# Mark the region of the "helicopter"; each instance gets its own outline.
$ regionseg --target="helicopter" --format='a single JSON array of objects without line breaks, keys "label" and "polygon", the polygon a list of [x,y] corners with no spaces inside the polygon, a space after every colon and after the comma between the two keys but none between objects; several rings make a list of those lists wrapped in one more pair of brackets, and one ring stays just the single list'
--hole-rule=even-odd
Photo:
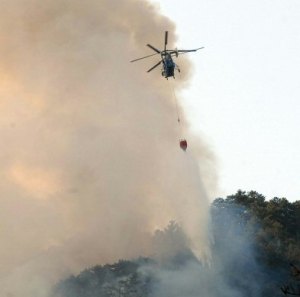
[{"label": "helicopter", "polygon": [[161,58],[161,60],[146,72],[150,72],[161,64],[163,66],[161,74],[167,79],[171,77],[175,78],[175,69],[179,72],[180,72],[180,68],[174,62],[172,58],[173,56],[178,57],[178,55],[190,52],[196,52],[196,51],[204,48],[205,47],[196,48],[198,49],[184,50],[180,50],[176,49],[172,50],[167,50],[168,36],[168,31],[165,31],[164,50],[159,50],[150,44],[147,44],[147,46],[157,53],[149,55],[130,61],[131,62],[133,62],[148,58],[156,55],[160,54]]}]

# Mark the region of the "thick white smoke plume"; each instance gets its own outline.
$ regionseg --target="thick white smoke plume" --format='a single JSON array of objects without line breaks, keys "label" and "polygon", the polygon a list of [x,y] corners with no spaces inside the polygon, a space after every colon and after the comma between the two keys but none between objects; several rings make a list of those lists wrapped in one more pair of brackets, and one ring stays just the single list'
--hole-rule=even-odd
[{"label": "thick white smoke plume", "polygon": [[[0,4],[0,155],[1,235],[0,256],[0,295],[17,297],[46,296],[48,288],[59,279],[71,272],[75,273],[86,267],[97,263],[152,254],[151,235],[157,228],[164,228],[171,219],[180,223],[195,253],[199,256],[205,255],[208,244],[207,224],[210,184],[213,174],[211,153],[199,139],[193,141],[186,154],[179,149],[178,142],[181,133],[177,123],[175,103],[167,81],[162,78],[157,70],[148,75],[144,72],[157,62],[155,58],[134,64],[128,62],[134,58],[153,53],[144,45],[150,43],[159,48],[163,46],[163,34],[166,29],[170,32],[170,42],[174,40],[174,25],[158,13],[156,8],[145,1],[131,0],[13,0],[2,0]],[[176,80],[175,87],[180,89],[186,80],[184,76],[181,81]],[[189,68],[186,60],[182,59],[181,65],[186,74]]]}]

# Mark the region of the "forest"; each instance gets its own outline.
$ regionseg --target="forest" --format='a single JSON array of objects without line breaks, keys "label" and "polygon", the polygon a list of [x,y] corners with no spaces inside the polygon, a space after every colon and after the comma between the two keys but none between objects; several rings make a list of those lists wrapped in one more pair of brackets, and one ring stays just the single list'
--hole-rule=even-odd
[{"label": "forest", "polygon": [[[55,286],[53,293],[54,297],[156,297],[182,296],[235,297],[253,297],[300,296],[300,201],[290,202],[286,199],[276,197],[267,201],[263,195],[253,191],[247,192],[239,190],[236,194],[214,200],[211,205],[211,261],[209,265],[198,260],[187,247],[177,253],[162,261],[154,258],[144,258],[121,260],[114,264],[98,265],[88,268],[77,275],[73,275],[63,280]],[[165,230],[156,232],[157,237],[175,240],[184,236],[176,222],[171,222]]]}]

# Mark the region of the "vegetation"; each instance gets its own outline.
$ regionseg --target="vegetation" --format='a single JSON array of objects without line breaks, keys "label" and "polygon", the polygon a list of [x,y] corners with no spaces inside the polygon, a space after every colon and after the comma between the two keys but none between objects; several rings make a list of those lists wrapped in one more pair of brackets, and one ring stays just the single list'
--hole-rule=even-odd
[{"label": "vegetation", "polygon": [[[298,265],[300,258],[300,200],[293,203],[284,198],[276,198],[266,201],[264,196],[254,191],[247,192],[239,191],[234,195],[229,196],[225,199],[221,198],[216,199],[212,204],[213,232],[215,236],[214,255],[222,255],[218,249],[227,245],[227,249],[233,248],[228,246],[232,241],[234,245],[247,245],[239,247],[239,251],[244,251],[244,253],[235,253],[234,256],[237,262],[233,268],[233,260],[226,262],[227,252],[224,259],[220,259],[224,262],[224,273],[231,271],[239,272],[235,274],[231,273],[228,281],[241,288],[245,296],[249,296],[249,283],[255,284],[262,289],[260,292],[262,296],[279,296],[279,288],[288,286],[293,288],[297,287],[294,277],[290,274],[289,264]],[[241,272],[244,278],[239,277]],[[247,280],[245,285],[244,279]]]},{"label": "vegetation", "polygon": [[88,297],[103,296],[107,297],[120,296],[136,297],[147,296],[150,291],[150,279],[154,280],[154,277],[150,275],[143,275],[142,273],[138,273],[138,268],[142,266],[150,264],[151,260],[145,258],[141,258],[134,261],[124,261],[122,260],[117,263],[109,265],[108,264],[103,266],[99,265],[89,269],[86,269],[77,276],[72,276],[57,285],[54,291],[54,296],[71,297]]},{"label": "vegetation", "polygon": [[[54,297],[139,297],[156,296],[155,290],[159,287],[161,281],[155,272],[162,270],[180,271],[182,277],[186,277],[183,273],[191,273],[181,268],[192,262],[197,264],[201,274],[208,275],[206,279],[212,279],[213,285],[209,285],[210,296],[232,296],[253,297],[260,296],[269,297],[289,295],[300,295],[299,276],[300,244],[300,200],[292,203],[286,199],[276,197],[271,200],[266,201],[264,196],[254,191],[249,192],[239,191],[234,195],[216,199],[211,206],[212,228],[213,239],[211,269],[200,264],[190,251],[171,256],[169,263],[159,264],[153,260],[142,258],[131,261],[120,261],[116,264],[93,267],[84,271],[77,276],[72,276],[58,284],[54,291]],[[165,231],[159,231],[159,239],[162,240],[180,236],[184,237],[173,221]],[[200,286],[208,286],[207,281]],[[163,297],[169,295],[165,293]]]},{"label": "vegetation", "polygon": [[285,295],[289,295],[300,296],[300,283],[299,285],[300,279],[300,269],[296,266],[294,264],[290,264],[291,268],[291,274],[293,278],[291,282],[282,286],[281,289],[281,290]]},{"label": "vegetation", "polygon": [[234,208],[238,220],[244,224],[245,231],[251,238],[255,239],[255,243],[260,251],[259,256],[259,260],[271,267],[277,268],[288,263],[299,261],[300,257],[300,200],[293,203],[284,198],[274,198],[267,202],[264,196],[254,191],[246,192],[242,191],[238,191],[235,195],[229,196],[225,199],[219,198],[213,202],[213,208],[216,209],[214,216],[218,216],[223,208],[230,209],[232,214]]}]

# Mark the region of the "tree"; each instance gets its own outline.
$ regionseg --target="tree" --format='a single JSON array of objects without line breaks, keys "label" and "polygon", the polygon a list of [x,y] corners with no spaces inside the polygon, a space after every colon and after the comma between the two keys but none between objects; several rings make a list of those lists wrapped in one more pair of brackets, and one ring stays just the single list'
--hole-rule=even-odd
[{"label": "tree", "polygon": [[281,291],[286,295],[300,296],[300,269],[295,265],[291,263],[290,265],[291,267],[291,273],[292,279],[289,283],[284,285],[281,287]]}]

